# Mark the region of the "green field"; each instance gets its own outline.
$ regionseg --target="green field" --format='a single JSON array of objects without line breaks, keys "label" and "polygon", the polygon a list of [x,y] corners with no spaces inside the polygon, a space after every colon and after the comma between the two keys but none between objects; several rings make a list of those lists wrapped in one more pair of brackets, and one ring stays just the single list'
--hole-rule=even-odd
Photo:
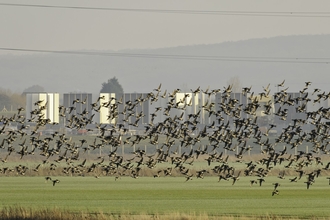
[{"label": "green field", "polygon": [[[136,149],[145,149],[144,163],[149,157],[157,158],[156,152],[166,140],[165,136],[159,136],[159,145],[150,145],[150,140],[146,139],[135,145],[129,144],[119,146],[116,153],[124,158],[124,162],[116,169],[116,173],[105,174],[102,170],[112,159],[107,155],[116,148],[105,144],[99,149],[84,151],[80,145],[81,140],[86,140],[84,147],[94,142],[101,143],[100,139],[96,136],[85,136],[73,135],[68,137],[73,146],[79,146],[79,159],[55,162],[61,154],[72,159],[71,150],[66,153],[66,148],[62,148],[60,153],[51,156],[45,160],[38,148],[34,155],[28,153],[20,157],[21,146],[25,144],[29,153],[32,149],[29,136],[24,137],[18,136],[14,142],[10,145],[14,150],[7,159],[10,144],[3,142],[4,146],[0,150],[0,186],[1,201],[0,206],[0,219],[22,219],[30,215],[30,219],[36,219],[36,213],[25,214],[31,210],[54,210],[37,219],[48,219],[47,215],[59,214],[55,219],[80,219],[84,216],[73,217],[67,214],[80,213],[95,214],[94,219],[102,219],[97,215],[101,213],[108,217],[103,219],[132,219],[132,216],[139,216],[134,219],[206,219],[210,218],[217,219],[221,218],[230,219],[290,219],[294,218],[305,219],[328,219],[330,215],[330,187],[328,179],[330,172],[326,166],[329,162],[328,154],[313,153],[322,159],[322,165],[313,160],[302,168],[305,173],[299,181],[291,183],[289,179],[297,176],[298,164],[308,161],[305,156],[294,162],[290,168],[285,167],[289,164],[289,158],[299,150],[310,152],[312,148],[307,142],[303,142],[297,149],[288,148],[282,164],[274,164],[274,168],[270,168],[262,186],[256,185],[250,186],[250,180],[255,180],[259,178],[254,174],[246,177],[243,172],[246,168],[248,162],[254,161],[258,168],[265,168],[265,165],[260,163],[260,159],[267,158],[267,154],[261,154],[262,147],[250,140],[246,143],[253,148],[250,152],[246,152],[241,160],[236,160],[235,151],[224,150],[222,144],[216,148],[217,152],[229,156],[227,165],[233,168],[233,175],[237,175],[241,172],[240,179],[232,186],[233,176],[227,181],[222,180],[218,183],[218,174],[210,170],[224,162],[213,162],[209,166],[206,160],[213,151],[209,148],[207,154],[197,157],[195,150],[210,144],[207,138],[201,139],[199,143],[193,146],[184,147],[180,150],[188,155],[192,148],[195,152],[193,157],[182,163],[189,174],[193,175],[193,179],[186,182],[185,175],[168,159],[158,163],[151,169],[144,164],[137,179],[131,178],[132,174],[131,169],[123,169],[126,162],[131,159],[135,169],[140,158],[133,153]],[[322,171],[320,177],[315,178],[315,183],[307,190],[305,182],[308,173],[314,172],[318,169]],[[63,169],[69,167],[77,167],[84,161],[82,175],[75,173],[64,173]],[[197,179],[197,170],[208,169],[204,179]],[[53,186],[51,181],[46,183],[45,176],[50,176],[54,179],[60,179],[59,183]],[[170,149],[171,156],[182,155],[173,153],[180,144],[178,140]],[[279,195],[272,196],[275,182],[282,184],[278,187]],[[164,169],[173,167],[173,175],[165,177]],[[277,152],[282,151],[285,144],[281,143],[274,146]],[[23,173],[19,173],[16,168],[23,166],[29,168]],[[277,177],[280,171],[285,171],[285,180]],[[275,143],[275,137],[263,137],[262,141],[268,140]],[[87,171],[93,164],[98,164],[94,171]],[[0,144],[4,138],[8,138],[8,134],[2,134],[0,138]],[[152,177],[158,170],[161,174],[159,178]],[[50,149],[54,148],[57,136],[50,145]],[[41,135],[39,139],[44,140],[50,135]],[[115,182],[115,177],[120,175],[124,175]],[[57,170],[50,169],[54,163]],[[66,218],[62,218],[62,213],[67,213]],[[39,171],[33,170],[40,164]],[[83,218],[91,220],[91,215]],[[22,212],[17,218],[14,214]],[[124,140],[131,136],[123,136]]]},{"label": "green field", "polygon": [[[98,179],[91,177],[67,177],[59,176],[60,183],[53,186],[51,182],[46,183],[44,177],[1,177],[0,182],[1,208],[14,206],[34,208],[57,208],[75,212],[85,211],[90,213],[101,212],[108,214],[118,214],[122,213],[137,214],[169,214],[173,213],[202,214],[210,216],[267,216],[274,215],[284,217],[291,216],[301,218],[309,218],[316,217],[325,218],[330,215],[330,187],[325,176],[320,176],[308,191],[303,179],[291,184],[288,178],[283,180],[269,176],[261,187],[257,185],[250,186],[249,181],[252,177],[242,177],[233,186],[231,181],[218,181],[217,177],[206,177],[202,179],[195,179],[185,182],[185,177],[162,177],[158,178],[146,177],[135,179],[128,177],[123,177],[117,181],[112,177],[102,177]],[[280,194],[272,196],[275,181],[282,185],[278,188]]]}]

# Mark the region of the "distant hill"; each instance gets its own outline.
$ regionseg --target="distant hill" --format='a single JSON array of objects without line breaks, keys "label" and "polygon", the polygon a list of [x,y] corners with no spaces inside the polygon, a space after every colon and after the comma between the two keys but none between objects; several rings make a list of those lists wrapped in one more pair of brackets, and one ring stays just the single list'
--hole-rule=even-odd
[{"label": "distant hill", "polygon": [[[33,85],[40,85],[48,92],[57,92],[61,93],[74,92],[90,92],[96,94],[100,91],[102,83],[115,76],[123,87],[125,92],[149,92],[158,87],[159,83],[163,83],[161,89],[171,91],[179,87],[182,91],[189,91],[199,86],[203,89],[223,88],[231,77],[238,76],[243,86],[252,86],[252,90],[257,91],[262,90],[262,86],[266,86],[271,82],[271,89],[276,90],[275,85],[286,79],[285,85],[290,87],[288,91],[297,91],[303,87],[305,81],[312,81],[312,86],[327,90],[330,82],[330,64],[319,63],[262,62],[265,57],[273,57],[272,61],[280,61],[275,58],[330,58],[330,35],[306,35],[302,36],[284,36],[276,37],[206,45],[194,45],[169,48],[113,51],[93,51],[95,52],[173,55],[196,56],[219,56],[232,57],[231,61],[211,60],[155,58],[138,58],[115,56],[101,56],[57,54],[13,55],[0,55],[0,64],[1,87],[10,89],[14,91],[21,91]],[[243,58],[245,61],[237,61],[238,57],[257,57],[259,62],[246,61],[248,58]],[[311,61],[325,61],[318,59],[312,59]],[[308,61],[299,59],[294,61]]]}]

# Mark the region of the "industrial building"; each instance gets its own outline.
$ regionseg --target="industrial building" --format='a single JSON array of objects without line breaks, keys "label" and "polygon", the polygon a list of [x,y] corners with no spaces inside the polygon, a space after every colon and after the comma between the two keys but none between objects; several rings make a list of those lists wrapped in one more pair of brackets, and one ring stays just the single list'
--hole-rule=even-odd
[{"label": "industrial building", "polygon": [[[100,93],[98,99],[92,100],[92,93],[70,93],[64,94],[62,99],[58,93],[26,93],[26,119],[29,120],[33,117],[32,113],[39,109],[39,115],[51,122],[58,123],[65,126],[66,122],[74,115],[82,115],[92,119],[93,123],[110,124],[121,124],[132,130],[144,129],[148,125],[156,124],[162,122],[169,117],[174,118],[178,118],[183,121],[188,120],[188,116],[192,114],[199,114],[199,124],[202,126],[212,124],[214,121],[217,126],[223,121],[232,124],[235,118],[245,119],[257,116],[259,124],[263,120],[268,121],[260,126],[266,126],[270,123],[277,125],[277,129],[279,130],[288,123],[296,119],[307,119],[307,113],[322,108],[329,108],[329,101],[310,94],[308,97],[311,100],[304,106],[306,95],[299,92],[295,93],[288,93],[280,100],[276,95],[272,96],[262,97],[258,95],[253,96],[240,93],[223,93],[205,94],[204,92],[196,93],[184,93],[166,94],[166,91],[163,95],[154,93],[127,93],[123,94],[107,93]],[[247,113],[246,107],[256,98],[258,105],[254,115]],[[278,113],[281,111],[285,112],[285,120],[282,120]],[[267,105],[270,105],[270,111],[266,113],[265,109]],[[224,107],[233,106],[229,113]],[[63,106],[64,112],[59,111],[59,106]],[[303,107],[304,109],[298,110]]]},{"label": "industrial building", "polygon": [[[113,124],[117,123],[122,124],[133,125],[134,127],[138,127],[144,124],[147,124],[149,119],[148,117],[149,113],[149,109],[148,102],[144,101],[147,99],[147,93],[144,94],[140,93],[128,93],[117,95],[114,93],[101,93],[100,96],[99,103],[100,109],[99,114],[100,112],[99,122],[103,124]],[[131,114],[129,118],[128,114]]]},{"label": "industrial building", "polygon": [[68,119],[73,115],[84,115],[87,117],[91,117],[92,115],[92,105],[91,105],[93,102],[91,93],[65,93],[67,94],[63,94],[63,105],[66,109],[65,116],[66,114],[66,119]]},{"label": "industrial building", "polygon": [[[32,118],[36,115],[33,113],[36,113],[41,117],[45,119],[49,119],[51,123],[59,123],[59,110],[58,112],[59,104],[59,93],[27,93],[26,96],[26,119],[28,120],[32,120]],[[39,112],[37,111],[40,110]]]}]

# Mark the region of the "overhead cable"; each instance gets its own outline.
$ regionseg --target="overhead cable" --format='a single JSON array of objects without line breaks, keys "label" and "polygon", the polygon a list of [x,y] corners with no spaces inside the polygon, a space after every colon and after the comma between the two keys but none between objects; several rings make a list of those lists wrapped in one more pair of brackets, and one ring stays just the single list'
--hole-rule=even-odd
[{"label": "overhead cable", "polygon": [[192,10],[170,9],[158,9],[136,8],[125,8],[103,7],[97,7],[75,6],[52,5],[36,4],[26,4],[4,3],[0,3],[0,6],[24,7],[47,8],[64,9],[87,10],[93,10],[112,11],[135,12],[160,13],[183,14],[193,14],[216,15],[249,16],[258,16],[293,17],[313,17],[326,18],[330,17],[330,12],[322,12],[290,11],[233,11],[227,10],[229,11],[223,10]]},{"label": "overhead cable", "polygon": [[330,58],[314,57],[272,57],[250,56],[252,57],[244,56],[219,56],[197,55],[186,55],[178,54],[180,55],[170,54],[166,54],[134,53],[126,53],[112,52],[90,51],[62,51],[50,50],[32,49],[14,48],[0,47],[0,50],[5,51],[27,52],[42,53],[51,53],[60,54],[77,55],[102,56],[123,57],[142,58],[165,59],[184,60],[219,61],[244,62],[256,62],[281,63],[292,63],[327,64],[330,62]]}]

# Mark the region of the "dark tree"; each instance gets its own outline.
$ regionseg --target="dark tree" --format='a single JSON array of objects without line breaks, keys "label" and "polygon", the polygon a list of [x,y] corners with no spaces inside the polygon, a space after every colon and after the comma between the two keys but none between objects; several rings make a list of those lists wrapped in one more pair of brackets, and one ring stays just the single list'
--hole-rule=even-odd
[{"label": "dark tree", "polygon": [[14,93],[7,89],[7,90],[0,88],[0,110],[1,112],[4,108],[10,111],[19,107],[23,107],[27,104],[26,103],[25,97],[24,97],[17,93]]},{"label": "dark tree", "polygon": [[103,83],[102,86],[102,90],[101,88],[100,93],[110,93],[123,94],[124,92],[122,87],[119,83],[117,78],[116,77],[112,77],[114,78],[108,80],[108,81]]},{"label": "dark tree", "polygon": [[0,111],[5,108],[8,110],[12,103],[11,104],[11,99],[8,95],[1,93],[0,94]]}]

